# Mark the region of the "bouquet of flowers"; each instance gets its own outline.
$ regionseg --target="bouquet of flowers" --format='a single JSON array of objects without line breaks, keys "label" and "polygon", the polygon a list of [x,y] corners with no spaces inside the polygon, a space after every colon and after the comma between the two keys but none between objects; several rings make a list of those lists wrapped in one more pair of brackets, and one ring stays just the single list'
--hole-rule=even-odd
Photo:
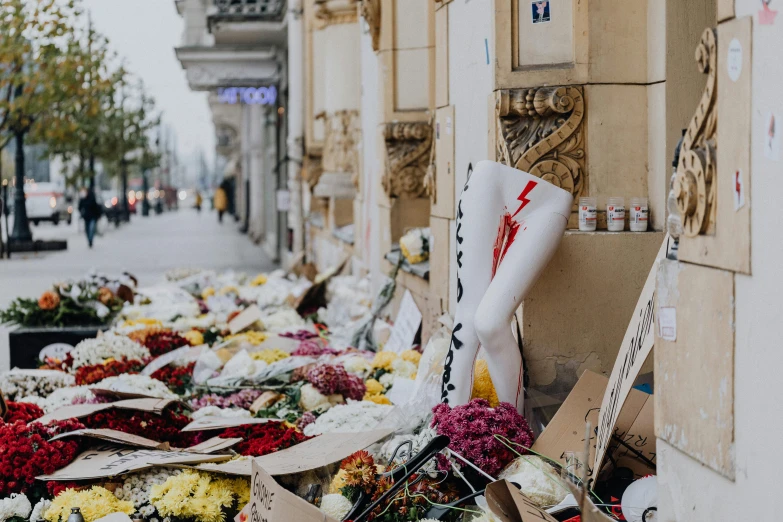
[{"label": "bouquet of flowers", "polygon": [[77,403],[83,403],[95,397],[92,391],[86,386],[73,386],[75,387],[60,388],[44,399],[34,395],[17,399],[18,402],[32,403],[40,407],[47,414],[52,412],[62,407]]},{"label": "bouquet of flowers", "polygon": [[516,454],[507,447],[497,436],[505,438],[518,445],[521,453],[532,445],[534,436],[526,421],[510,403],[502,402],[495,408],[490,407],[488,401],[481,399],[473,399],[468,404],[454,407],[453,409],[446,404],[439,404],[433,410],[432,425],[440,435],[447,435],[450,439],[449,447],[490,475],[495,475],[515,458]]},{"label": "bouquet of flowers", "polygon": [[9,521],[13,521],[14,519],[27,520],[32,510],[32,504],[26,495],[15,493],[8,497],[0,500],[0,521],[4,522]]},{"label": "bouquet of flowers", "polygon": [[416,228],[411,230],[401,237],[399,243],[402,254],[409,263],[414,264],[426,261],[429,257],[429,246],[431,233],[429,228]]},{"label": "bouquet of flowers", "polygon": [[8,410],[5,417],[2,421],[3,422],[11,424],[17,421],[21,421],[27,424],[45,415],[43,409],[36,405],[31,403],[19,402],[8,402],[7,405]]},{"label": "bouquet of flowers", "polygon": [[70,386],[75,383],[74,377],[61,371],[49,370],[13,370],[0,373],[0,389],[7,400],[17,400],[23,397],[33,396],[43,398],[47,397],[56,390]]},{"label": "bouquet of flowers", "polygon": [[264,424],[248,424],[226,429],[219,437],[224,438],[240,438],[244,439],[234,449],[244,456],[261,456],[291,447],[310,438],[284,423],[271,421]]},{"label": "bouquet of flowers", "polygon": [[178,399],[178,396],[170,391],[166,384],[156,379],[147,376],[131,374],[123,374],[118,376],[108,377],[95,384],[93,388],[104,390],[108,390],[116,392],[131,393],[165,399]]},{"label": "bouquet of flowers", "polygon": [[102,364],[108,359],[123,360],[146,360],[151,356],[148,349],[126,337],[109,333],[93,339],[86,339],[77,344],[70,353],[70,372],[74,373],[83,366]]},{"label": "bouquet of flowers", "polygon": [[349,401],[344,405],[336,405],[304,428],[305,435],[312,436],[330,432],[352,433],[371,430],[390,413],[393,407],[388,405],[381,405],[366,401]]},{"label": "bouquet of flowers", "polygon": [[222,396],[214,393],[195,398],[190,401],[190,405],[196,410],[210,406],[215,406],[221,408],[228,408],[232,407],[245,409],[247,410],[263,392],[259,390],[246,389],[226,396]]},{"label": "bouquet of flowers", "polygon": [[151,333],[145,336],[142,343],[149,351],[153,357],[157,357],[181,347],[190,345],[188,339],[174,332],[162,330],[157,332]]},{"label": "bouquet of flowers", "polygon": [[181,474],[181,470],[177,469],[161,468],[154,468],[149,470],[124,476],[123,481],[121,486],[115,489],[114,494],[119,500],[132,502],[137,513],[147,519],[153,517],[157,512],[154,506],[150,505],[150,493],[153,486],[164,484],[168,478]]},{"label": "bouquet of flowers", "polygon": [[191,389],[193,372],[196,363],[192,362],[184,366],[167,365],[152,373],[151,377],[165,384],[173,392],[179,395],[185,395]]},{"label": "bouquet of flowers", "polygon": [[111,429],[143,437],[161,442],[169,442],[173,447],[184,448],[200,442],[201,432],[184,433],[180,431],[191,421],[188,417],[176,412],[174,408],[167,408],[159,414],[143,411],[119,409],[109,409],[93,413],[83,419],[84,426],[93,429]]},{"label": "bouquet of flowers", "polygon": [[134,374],[138,373],[145,367],[145,363],[139,360],[128,360],[123,358],[119,360],[111,359],[102,364],[88,365],[78,368],[75,374],[76,385],[86,385],[93,384],[109,377],[127,374]]},{"label": "bouquet of flowers", "polygon": [[57,284],[52,289],[45,292],[37,299],[18,298],[4,311],[0,310],[0,323],[13,323],[28,327],[58,327],[108,324],[122,308],[126,300],[133,301],[133,290],[127,285],[96,276],[81,280]]},{"label": "bouquet of flowers", "polygon": [[36,422],[29,424],[19,421],[12,423],[0,424],[0,448],[4,448],[0,455],[0,499],[14,493],[27,493],[33,491],[36,485],[36,476],[50,474],[69,463],[78,455],[80,444],[76,439],[69,439],[50,441],[52,437],[62,432],[84,428],[81,424],[73,420],[56,422],[46,426]]},{"label": "bouquet of flowers", "polygon": [[232,519],[250,501],[250,487],[249,480],[242,478],[226,478],[192,470],[186,470],[181,473],[168,478],[162,485],[151,486],[150,495],[151,505],[156,508],[159,514],[165,517],[193,520],[195,522],[222,522]]},{"label": "bouquet of flowers", "polygon": [[83,490],[67,489],[56,496],[50,507],[46,511],[44,515],[46,522],[66,522],[73,507],[79,507],[85,522],[93,522],[110,514],[119,512],[131,515],[136,511],[132,502],[119,500],[111,491],[99,486],[94,486],[89,489]]},{"label": "bouquet of flowers", "polygon": [[337,365],[324,364],[315,367],[308,371],[307,376],[307,380],[320,392],[325,395],[340,394],[347,399],[360,400],[364,397],[366,390],[365,384],[360,377],[347,373],[343,366]]}]

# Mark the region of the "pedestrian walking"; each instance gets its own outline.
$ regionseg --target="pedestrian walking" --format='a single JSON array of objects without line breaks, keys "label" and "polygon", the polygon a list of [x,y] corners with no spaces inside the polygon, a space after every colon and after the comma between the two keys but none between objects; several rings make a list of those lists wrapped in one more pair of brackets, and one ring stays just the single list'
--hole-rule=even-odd
[{"label": "pedestrian walking", "polygon": [[81,215],[85,222],[85,231],[90,249],[93,247],[93,242],[97,227],[97,223],[102,214],[102,209],[97,199],[93,190],[87,190],[83,189],[79,204],[79,210]]},{"label": "pedestrian walking", "polygon": [[225,190],[221,185],[216,191],[214,197],[214,208],[217,210],[218,214],[219,223],[222,223],[223,215],[227,208],[228,202],[228,198]]},{"label": "pedestrian walking", "polygon": [[195,206],[196,209],[200,214],[203,201],[202,195],[201,195],[200,191],[196,190],[195,201]]}]

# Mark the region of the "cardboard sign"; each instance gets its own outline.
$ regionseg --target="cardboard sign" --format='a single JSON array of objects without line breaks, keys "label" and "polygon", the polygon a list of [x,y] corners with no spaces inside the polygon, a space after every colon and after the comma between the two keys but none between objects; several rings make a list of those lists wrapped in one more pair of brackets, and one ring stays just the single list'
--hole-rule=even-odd
[{"label": "cardboard sign", "polygon": [[[582,462],[585,445],[585,423],[589,421],[592,427],[597,425],[599,413],[598,405],[604,396],[609,381],[606,377],[587,370],[582,376],[546,428],[532,446],[532,450],[564,465],[570,466],[575,474],[581,476],[584,464],[588,466],[587,474],[590,478],[595,474],[592,466],[596,449],[596,437],[594,434],[590,446],[590,452],[587,462]],[[619,437],[650,460],[655,461],[655,446],[653,404],[652,396],[637,390],[631,390],[621,413],[616,422],[614,434]],[[625,457],[624,464],[640,476],[649,474],[652,470],[615,441],[610,441],[607,452]]]},{"label": "cardboard sign", "polygon": [[422,314],[415,302],[410,292],[407,289],[401,301],[399,310],[389,340],[384,347],[384,351],[391,351],[398,353],[410,349],[413,345],[414,340],[422,321]]},{"label": "cardboard sign", "polygon": [[244,476],[250,478],[252,475],[252,458],[243,458],[220,463],[204,463],[193,466],[180,466],[183,467],[188,467],[199,470],[238,476]]},{"label": "cardboard sign", "polygon": [[232,335],[236,334],[248,328],[261,319],[263,315],[259,307],[255,305],[251,305],[239,314],[228,323],[229,330]]},{"label": "cardboard sign", "polygon": [[83,404],[67,406],[61,408],[38,419],[38,422],[45,424],[55,421],[82,418],[96,412],[114,408],[144,411],[156,413],[161,413],[166,407],[175,402],[180,402],[173,399],[145,398],[137,399],[124,400],[111,403],[97,404]]},{"label": "cardboard sign", "polygon": [[503,522],[533,522],[537,521],[556,522],[558,521],[545,511],[537,506],[512,484],[505,480],[499,480],[486,487],[485,497],[489,508],[493,514]]},{"label": "cardboard sign", "polygon": [[170,450],[169,443],[165,442],[158,442],[147,438],[110,429],[83,429],[61,434],[52,438],[51,441],[79,436],[88,437],[108,442],[127,445],[135,447],[151,449]]},{"label": "cardboard sign", "polygon": [[655,282],[659,261],[664,258],[669,240],[668,233],[664,239],[649,273],[630,322],[625,334],[602,401],[597,426],[597,447],[593,469],[600,470],[607,447],[621,411],[635,380],[653,348],[655,335],[654,324]]},{"label": "cardboard sign", "polygon": [[193,453],[210,454],[227,449],[237,444],[243,440],[242,438],[228,438],[214,437],[199,444],[187,448],[185,451]]},{"label": "cardboard sign", "polygon": [[195,346],[197,347],[184,346],[160,356],[153,360],[141,371],[141,375],[150,376],[156,371],[168,365],[173,362],[187,358],[191,356],[199,356],[204,349],[208,349],[207,345]]},{"label": "cardboard sign", "polygon": [[394,429],[381,429],[351,434],[343,433],[326,433],[287,449],[260,457],[255,458],[255,463],[262,467],[271,475],[282,475],[301,472],[318,468],[337,462],[393,433]]},{"label": "cardboard sign", "polygon": [[159,465],[186,464],[196,464],[204,462],[215,462],[229,460],[231,455],[208,455],[192,453],[185,451],[169,451],[122,447],[114,445],[106,445],[93,448],[82,453],[72,462],[67,466],[49,475],[43,475],[35,478],[44,481],[64,481],[94,479],[118,476],[126,473],[139,471]]},{"label": "cardboard sign", "polygon": [[[253,459],[252,466],[251,501],[245,513],[247,521],[258,522],[338,522],[333,519],[308,502],[283,488]],[[240,521],[243,515],[240,513]]]},{"label": "cardboard sign", "polygon": [[261,424],[269,422],[272,419],[244,417],[229,418],[213,416],[209,416],[193,421],[184,427],[181,431],[184,432],[201,431],[234,427],[249,424]]}]

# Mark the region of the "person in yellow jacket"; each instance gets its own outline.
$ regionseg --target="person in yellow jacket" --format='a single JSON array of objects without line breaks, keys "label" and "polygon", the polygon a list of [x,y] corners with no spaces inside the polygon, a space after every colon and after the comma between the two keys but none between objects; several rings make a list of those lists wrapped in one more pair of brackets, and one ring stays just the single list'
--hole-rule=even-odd
[{"label": "person in yellow jacket", "polygon": [[222,223],[223,215],[227,209],[228,201],[227,195],[225,189],[220,186],[216,191],[214,197],[214,208],[217,209],[219,222]]}]

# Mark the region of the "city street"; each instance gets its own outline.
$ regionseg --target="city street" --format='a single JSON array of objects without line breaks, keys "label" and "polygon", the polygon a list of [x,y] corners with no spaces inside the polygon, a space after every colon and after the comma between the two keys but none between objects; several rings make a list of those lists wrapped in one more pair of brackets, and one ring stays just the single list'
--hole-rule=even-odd
[{"label": "city street", "polygon": [[[152,285],[162,280],[166,271],[177,267],[200,267],[223,271],[232,270],[254,273],[272,269],[273,265],[261,247],[255,245],[240,231],[231,216],[225,216],[223,224],[219,224],[215,212],[208,210],[197,213],[193,208],[182,208],[178,211],[147,217],[133,216],[130,224],[125,224],[117,228],[102,219],[99,226],[101,236],[97,237],[93,249],[89,249],[83,230],[83,223],[76,220],[69,226],[62,224],[56,227],[46,222],[32,228],[34,239],[68,239],[68,251],[34,254],[16,254],[9,260],[0,260],[0,307],[4,307],[17,296],[36,297],[51,286],[53,282],[83,275],[91,269],[113,274],[126,270],[137,276],[140,285]],[[6,343],[7,337],[0,329],[0,369],[7,369],[8,359]]]}]

